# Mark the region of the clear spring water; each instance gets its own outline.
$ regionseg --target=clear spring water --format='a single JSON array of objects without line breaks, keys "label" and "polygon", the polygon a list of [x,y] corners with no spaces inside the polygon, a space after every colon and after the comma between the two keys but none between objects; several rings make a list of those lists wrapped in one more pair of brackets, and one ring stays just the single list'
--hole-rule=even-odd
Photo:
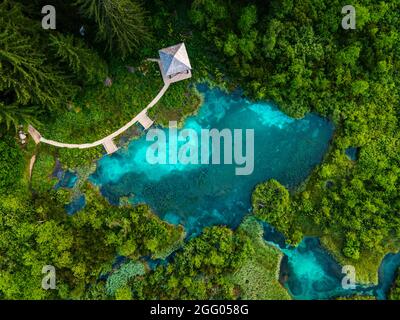
[{"label": "clear spring water", "polygon": [[[248,176],[235,176],[235,165],[151,165],[146,162],[145,153],[151,142],[146,142],[145,137],[132,141],[127,147],[110,156],[105,156],[100,160],[96,172],[89,178],[93,183],[99,186],[103,195],[113,204],[118,204],[121,197],[128,197],[132,203],[146,202],[163,219],[175,224],[182,223],[189,235],[198,234],[206,226],[222,224],[234,228],[239,224],[243,216],[249,212],[251,205],[251,193],[256,184],[271,178],[275,178],[288,188],[294,188],[308,176],[313,167],[320,162],[326,151],[334,130],[333,126],[329,121],[312,114],[298,120],[290,118],[268,103],[255,103],[243,98],[239,91],[229,95],[217,89],[209,89],[205,86],[198,86],[204,97],[204,102],[197,115],[189,118],[185,121],[184,128],[246,129],[252,127],[255,131],[255,162],[253,174]],[[358,288],[354,291],[342,291],[341,286],[341,268],[327,252],[323,250],[316,238],[307,238],[296,248],[287,248],[284,237],[266,224],[265,239],[281,249],[285,256],[282,266],[282,273],[287,275],[285,285],[295,299],[325,299],[341,295],[349,295],[355,292],[375,294],[382,298],[393,278],[395,266],[400,265],[400,254],[381,265],[380,287],[376,288]]]},{"label": "clear spring water", "polygon": [[289,291],[293,298],[302,300],[321,299],[329,299],[337,297],[343,297],[355,295],[365,295],[374,296],[379,300],[384,300],[396,276],[396,272],[400,265],[400,252],[396,254],[391,253],[386,255],[381,264],[378,271],[379,279],[378,285],[374,286],[362,285],[356,284],[356,289],[343,289],[341,284],[344,276],[342,272],[342,268],[332,256],[321,246],[318,238],[310,237],[305,237],[297,247],[291,247],[285,244],[283,236],[266,223],[264,229],[264,239],[270,244],[280,249],[285,255],[281,263],[280,280]]},{"label": "clear spring water", "polygon": [[204,95],[204,102],[197,115],[189,118],[185,121],[184,128],[191,128],[197,130],[201,128],[232,129],[254,129],[255,150],[254,155],[254,171],[251,175],[243,176],[235,175],[236,164],[228,165],[181,165],[151,165],[146,160],[146,150],[152,144],[143,137],[130,143],[128,147],[110,156],[105,156],[99,161],[97,170],[90,178],[93,183],[100,186],[102,194],[112,203],[118,204],[121,197],[128,197],[132,203],[146,202],[161,218],[173,223],[182,223],[189,234],[198,234],[205,226],[221,224],[236,227],[250,208],[251,193],[255,185],[273,177],[289,188],[295,187],[307,177],[312,169],[321,161],[334,131],[333,125],[328,121],[311,113],[304,118],[296,120],[285,115],[272,105],[265,103],[254,103],[241,97],[239,92],[228,95],[217,89],[211,90],[201,85],[199,89]]},{"label": "clear spring water", "polygon": [[84,208],[86,204],[86,199],[84,195],[76,195],[71,202],[65,206],[65,211],[66,209],[67,214],[72,215],[77,212]]},{"label": "clear spring water", "polygon": [[54,186],[55,189],[62,188],[73,188],[75,185],[78,179],[77,175],[73,172],[69,170],[68,170],[64,172],[62,170],[57,172],[59,173],[56,175],[59,179],[58,183]]},{"label": "clear spring water", "polygon": [[[345,274],[342,274],[342,268],[337,262],[320,244],[318,238],[307,237],[296,247],[290,247],[286,245],[279,247],[285,255],[281,263],[280,280],[295,299],[307,300],[316,299],[328,299],[336,297],[340,297],[351,296],[356,294],[373,295],[375,287],[362,286],[356,284],[356,289],[342,289],[342,280]],[[276,243],[268,241],[271,244],[276,246]]]}]

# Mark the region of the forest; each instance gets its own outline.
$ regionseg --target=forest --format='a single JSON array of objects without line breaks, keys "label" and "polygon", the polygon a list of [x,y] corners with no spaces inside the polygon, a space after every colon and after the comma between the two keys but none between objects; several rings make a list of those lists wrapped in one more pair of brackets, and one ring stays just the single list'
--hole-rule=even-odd
[{"label": "forest", "polygon": [[[356,30],[341,29],[341,8],[348,3],[338,0],[192,0],[150,1],[126,0],[55,0],[51,3],[57,10],[57,29],[43,30],[41,9],[49,1],[35,0],[5,0],[0,3],[0,299],[291,299],[275,276],[282,254],[262,241],[261,221],[266,221],[284,234],[290,244],[297,245],[305,235],[319,236],[323,244],[340,263],[355,265],[360,283],[377,283],[379,265],[386,252],[399,252],[400,246],[400,76],[400,0],[381,1],[373,0],[353,1],[358,15]],[[83,139],[96,140],[117,129],[140,110],[143,100],[149,101],[161,86],[162,82],[155,67],[144,60],[157,54],[159,48],[185,41],[194,69],[192,82],[203,82],[229,90],[241,87],[246,96],[254,100],[271,101],[287,114],[299,118],[310,112],[329,118],[335,125],[335,134],[324,160],[297,190],[290,191],[276,180],[265,181],[255,188],[251,199],[253,210],[236,230],[221,226],[210,227],[194,238],[186,239],[184,228],[163,222],[147,205],[110,205],[88,181],[79,185],[86,198],[86,207],[70,217],[64,210],[74,191],[54,187],[56,179],[51,175],[57,161],[87,177],[103,153],[100,149],[77,150],[61,149],[34,143],[29,137],[21,140],[20,132],[32,124],[55,139],[77,143]],[[201,100],[194,86],[187,83],[179,83],[170,88],[153,118],[162,125],[172,118],[182,121],[197,110]],[[42,267],[50,263],[57,268],[57,291],[41,289]],[[173,256],[169,264],[150,269],[144,258],[162,259]],[[357,148],[357,159],[349,159],[344,151],[351,147]],[[388,296],[398,300],[399,278]],[[29,164],[34,155],[37,161],[31,173]],[[117,256],[124,257],[124,264],[114,262]]]}]

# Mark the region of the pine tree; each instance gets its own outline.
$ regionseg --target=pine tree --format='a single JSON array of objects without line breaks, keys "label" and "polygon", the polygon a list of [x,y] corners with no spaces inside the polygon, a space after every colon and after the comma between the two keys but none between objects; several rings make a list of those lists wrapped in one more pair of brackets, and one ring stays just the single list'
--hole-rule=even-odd
[{"label": "pine tree", "polygon": [[76,4],[84,16],[93,19],[96,23],[98,28],[97,37],[97,41],[105,41],[109,51],[115,49],[120,52],[123,58],[130,54],[142,44],[147,41],[151,40],[150,32],[146,24],[146,14],[141,4],[133,0],[76,0]]},{"label": "pine tree", "polygon": [[[40,46],[38,36],[37,23],[23,16],[20,6],[10,1],[6,1],[0,4],[0,98],[2,102],[0,114],[0,121],[5,121],[9,125],[11,120],[16,125],[16,121],[27,120],[33,115],[35,111],[43,110],[53,110],[61,106],[70,97],[75,93],[75,87],[66,78],[56,66],[49,64],[47,59]],[[27,111],[32,106],[38,107]],[[22,109],[17,111],[16,107]]]},{"label": "pine tree", "polygon": [[83,80],[89,84],[104,80],[107,74],[107,67],[104,61],[94,52],[85,46],[84,42],[80,39],[76,38],[72,35],[66,35],[59,34],[55,35],[50,35],[50,44],[54,51],[56,56],[63,62],[67,64],[69,68],[77,78]]},{"label": "pine tree", "polygon": [[33,124],[37,126],[38,122],[34,116],[40,113],[37,108],[33,107],[22,107],[15,104],[10,105],[6,105],[0,101],[0,124],[5,124],[8,131],[13,125],[16,132],[18,128],[18,125],[23,124]]}]

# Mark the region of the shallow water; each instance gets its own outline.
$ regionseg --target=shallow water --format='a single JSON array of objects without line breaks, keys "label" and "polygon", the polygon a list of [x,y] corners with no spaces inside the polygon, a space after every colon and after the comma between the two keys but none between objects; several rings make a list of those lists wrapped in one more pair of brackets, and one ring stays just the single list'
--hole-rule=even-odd
[{"label": "shallow water", "polygon": [[[197,115],[185,120],[184,129],[191,128],[200,133],[200,129],[254,129],[254,172],[250,175],[235,175],[236,164],[221,165],[190,164],[186,165],[178,164],[153,165],[146,162],[146,151],[153,142],[146,141],[145,137],[132,141],[127,148],[112,155],[103,157],[99,162],[97,170],[90,178],[93,183],[100,186],[102,194],[112,203],[118,204],[121,197],[127,196],[132,203],[146,202],[162,218],[172,223],[182,223],[189,235],[200,233],[205,226],[223,224],[234,228],[239,224],[242,218],[250,209],[251,193],[256,184],[271,178],[275,178],[288,188],[293,188],[300,184],[323,158],[334,130],[332,123],[311,113],[301,120],[290,118],[268,103],[254,103],[242,97],[239,92],[228,95],[217,89],[210,89],[201,85],[199,89],[204,95],[204,102]],[[164,132],[169,133],[168,127]],[[168,144],[174,141],[167,140]]]},{"label": "shallow water", "polygon": [[374,294],[374,287],[366,287],[356,284],[356,289],[344,289],[342,286],[342,280],[345,275],[342,271],[342,268],[330,254],[321,246],[317,238],[306,237],[296,248],[287,246],[279,249],[286,255],[281,264],[280,279],[289,291],[293,298],[302,300],[323,299],[329,299],[337,297],[343,297],[358,294],[370,295]]},{"label": "shallow water", "polygon": [[[294,299],[307,300],[320,299],[329,299],[356,295],[369,296],[374,296],[379,300],[385,300],[388,292],[394,280],[397,270],[400,266],[400,252],[396,254],[387,254],[383,260],[379,268],[379,283],[375,286],[361,285],[357,283],[357,276],[355,289],[344,289],[342,286],[342,280],[345,275],[342,271],[342,267],[337,262],[320,244],[318,238],[306,237],[302,241],[297,247],[291,247],[286,245],[282,245],[281,238],[277,237],[278,232],[274,231],[270,226],[266,225],[265,229],[264,238],[268,243],[280,249],[285,255],[281,263],[280,276],[280,280]],[[278,243],[272,240],[279,239]]]},{"label": "shallow water", "polygon": [[[151,165],[146,160],[146,151],[152,142],[147,142],[144,137],[131,142],[127,148],[100,160],[96,171],[89,179],[100,187],[102,193],[111,203],[118,204],[121,197],[128,197],[132,203],[146,202],[163,219],[175,224],[182,223],[189,235],[197,234],[206,226],[221,224],[235,228],[250,209],[251,193],[256,184],[271,178],[275,178],[288,188],[293,188],[300,184],[309,174],[313,167],[319,163],[326,151],[334,129],[330,122],[311,113],[299,121],[286,116],[275,107],[266,103],[254,103],[241,97],[239,92],[228,95],[217,89],[211,90],[204,86],[199,86],[200,91],[204,94],[204,103],[196,116],[187,119],[183,128],[192,128],[198,131],[202,128],[217,128],[244,129],[251,128],[255,129],[255,162],[253,174],[248,176],[235,176],[235,165]],[[358,287],[354,290],[344,290],[341,286],[342,274],[340,265],[320,245],[317,238],[305,238],[298,247],[294,248],[286,245],[284,236],[265,223],[264,237],[267,242],[279,248],[285,255],[281,268],[282,282],[295,299],[325,299],[356,294],[373,294],[382,300],[393,280],[395,268],[400,265],[400,254],[387,256],[381,265],[379,287]],[[150,261],[151,266],[169,262],[165,261]],[[169,129],[162,129],[168,134]]]},{"label": "shallow water", "polygon": [[77,175],[73,172],[69,170],[68,170],[64,172],[62,171],[58,171],[59,173],[58,172],[59,177],[57,176],[59,179],[58,183],[54,186],[55,189],[62,188],[68,188],[70,189],[74,187],[78,179]]},{"label": "shallow water", "polygon": [[375,292],[374,293],[377,299],[381,300],[386,299],[386,294],[387,296],[388,291],[392,285],[396,275],[397,270],[400,266],[400,252],[395,254],[391,253],[386,255],[381,264],[379,270],[379,282],[378,286],[374,288]]},{"label": "shallow water", "polygon": [[65,206],[65,211],[66,209],[67,214],[72,215],[77,212],[84,208],[86,204],[86,200],[84,195],[79,195],[74,198],[73,198],[71,202]]}]

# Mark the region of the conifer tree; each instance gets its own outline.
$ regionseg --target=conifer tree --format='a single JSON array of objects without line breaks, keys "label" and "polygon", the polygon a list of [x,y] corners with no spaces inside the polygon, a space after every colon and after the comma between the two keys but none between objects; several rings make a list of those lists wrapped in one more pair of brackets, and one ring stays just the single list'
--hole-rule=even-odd
[{"label": "conifer tree", "polygon": [[141,4],[133,0],[76,0],[76,5],[78,5],[83,15],[94,20],[98,26],[97,40],[105,42],[109,51],[116,50],[124,57],[130,54],[143,43],[151,39],[150,33],[146,23],[146,14]]},{"label": "conifer tree", "polygon": [[82,79],[89,84],[104,80],[107,74],[107,67],[104,61],[94,52],[85,46],[84,42],[82,40],[71,35],[66,35],[59,34],[50,36],[50,44],[54,51],[56,56],[63,62],[67,64],[70,69],[78,79]]},{"label": "conifer tree", "polygon": [[[9,125],[11,121],[16,125],[16,121],[28,120],[28,116],[32,116],[36,110],[53,110],[65,104],[66,100],[74,94],[75,88],[55,65],[50,64],[46,56],[43,52],[38,38],[40,33],[37,29],[37,23],[23,16],[19,5],[7,0],[0,4],[0,99],[2,102],[0,114],[0,122],[4,121]],[[33,106],[37,107],[29,111],[26,109]],[[17,106],[21,110],[16,110]]]},{"label": "conifer tree", "polygon": [[7,130],[13,126],[17,132],[18,125],[23,124],[39,124],[35,116],[41,112],[35,107],[24,107],[16,105],[17,104],[6,105],[0,101],[0,124],[5,124]]}]

